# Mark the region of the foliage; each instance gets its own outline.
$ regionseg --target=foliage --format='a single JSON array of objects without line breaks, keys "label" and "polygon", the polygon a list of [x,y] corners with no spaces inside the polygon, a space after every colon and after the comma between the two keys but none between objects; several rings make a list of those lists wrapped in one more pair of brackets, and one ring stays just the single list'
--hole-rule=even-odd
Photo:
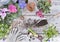
[{"label": "foliage", "polygon": [[[9,3],[2,6],[0,6],[0,13],[1,14],[3,15],[0,15],[0,38],[1,40],[3,38],[9,33],[11,24],[13,20],[14,19],[20,16],[21,15],[20,11],[21,13],[20,8],[18,5],[18,3],[15,3],[11,1]],[[15,5],[12,7],[16,7],[17,11],[18,12],[12,13],[13,12],[3,10],[2,12],[1,8],[2,9],[6,8],[5,9],[7,8],[7,10],[9,10],[8,7],[10,4]],[[13,9],[12,8],[12,10],[13,10]],[[5,14],[3,14],[3,13],[4,13]]]},{"label": "foliage", "polygon": [[57,29],[56,31],[56,26],[52,25],[50,26],[49,26],[47,30],[44,30],[44,32],[45,36],[49,39],[46,40],[48,40],[52,37],[56,36],[58,33]]},{"label": "foliage", "polygon": [[49,1],[45,0],[39,0],[37,5],[38,9],[42,10],[44,12],[42,13],[46,13],[50,12],[50,8],[51,4]]}]

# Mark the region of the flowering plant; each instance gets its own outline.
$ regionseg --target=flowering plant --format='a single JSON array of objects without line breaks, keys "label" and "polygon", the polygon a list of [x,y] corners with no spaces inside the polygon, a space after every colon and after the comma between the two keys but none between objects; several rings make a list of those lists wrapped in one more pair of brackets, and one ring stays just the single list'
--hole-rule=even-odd
[{"label": "flowering plant", "polygon": [[[6,37],[6,36],[9,32],[11,24],[13,20],[14,19],[20,16],[19,12],[20,14],[20,7],[18,5],[17,0],[3,0],[5,1],[1,0],[0,3],[1,1],[2,6],[0,6],[0,39]],[[7,2],[7,3],[6,4],[6,2]]]}]

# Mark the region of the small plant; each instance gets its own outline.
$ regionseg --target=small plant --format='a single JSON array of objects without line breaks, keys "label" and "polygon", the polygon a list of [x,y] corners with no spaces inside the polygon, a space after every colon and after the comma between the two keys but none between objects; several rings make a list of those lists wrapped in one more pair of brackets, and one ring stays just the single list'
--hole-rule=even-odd
[{"label": "small plant", "polygon": [[47,30],[44,30],[44,33],[47,38],[47,40],[48,40],[54,36],[56,36],[58,33],[57,29],[56,31],[56,26],[52,25],[53,26],[49,26]]},{"label": "small plant", "polygon": [[37,6],[40,11],[41,9],[43,13],[49,13],[50,11],[51,2],[47,0],[39,0]]}]

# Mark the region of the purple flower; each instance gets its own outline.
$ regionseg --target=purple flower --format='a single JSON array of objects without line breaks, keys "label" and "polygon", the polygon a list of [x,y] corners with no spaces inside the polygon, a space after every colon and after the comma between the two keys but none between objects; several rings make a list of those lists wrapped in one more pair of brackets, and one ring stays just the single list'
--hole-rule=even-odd
[{"label": "purple flower", "polygon": [[6,11],[10,11],[6,8],[2,8],[4,9],[0,9],[0,15],[3,20],[6,16]]},{"label": "purple flower", "polygon": [[27,6],[26,5],[25,1],[21,0],[19,0],[19,5],[21,9],[23,9]]}]

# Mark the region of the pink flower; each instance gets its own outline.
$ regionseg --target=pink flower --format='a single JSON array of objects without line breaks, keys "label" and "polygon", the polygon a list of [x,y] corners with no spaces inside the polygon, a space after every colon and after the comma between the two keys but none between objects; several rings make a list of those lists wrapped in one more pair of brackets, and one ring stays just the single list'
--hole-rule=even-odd
[{"label": "pink flower", "polygon": [[40,10],[36,12],[36,15],[42,18],[45,16],[43,15],[41,10]]},{"label": "pink flower", "polygon": [[12,4],[11,4],[7,7],[9,8],[9,12],[14,13],[18,12],[17,11],[16,6]]}]

